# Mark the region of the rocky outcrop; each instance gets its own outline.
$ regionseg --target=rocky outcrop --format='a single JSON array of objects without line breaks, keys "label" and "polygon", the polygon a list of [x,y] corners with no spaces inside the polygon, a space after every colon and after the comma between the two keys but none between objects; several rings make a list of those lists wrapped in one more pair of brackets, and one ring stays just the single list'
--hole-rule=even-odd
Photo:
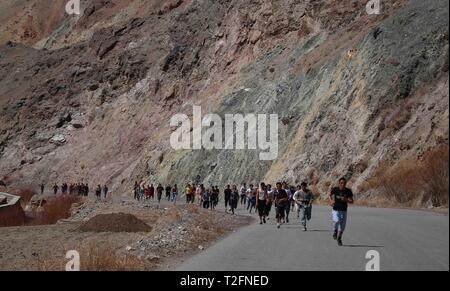
[{"label": "rocky outcrop", "polygon": [[[114,192],[127,193],[135,180],[146,179],[181,184],[194,181],[216,184],[284,180],[294,183],[305,180],[314,184],[320,193],[325,193],[337,177],[346,175],[357,188],[372,175],[382,160],[393,164],[405,157],[418,157],[434,146],[448,143],[448,5],[444,0],[422,1],[414,0],[383,4],[383,15],[366,15],[364,1],[310,1],[290,0],[274,1],[124,1],[83,1],[84,15],[65,19],[46,34],[24,40],[14,39],[0,48],[0,176],[8,176],[13,184],[74,180],[113,184]],[[280,116],[278,160],[261,162],[256,151],[174,151],[170,146],[170,117],[177,113],[192,114],[192,105],[201,105],[204,113],[276,113]]]}]

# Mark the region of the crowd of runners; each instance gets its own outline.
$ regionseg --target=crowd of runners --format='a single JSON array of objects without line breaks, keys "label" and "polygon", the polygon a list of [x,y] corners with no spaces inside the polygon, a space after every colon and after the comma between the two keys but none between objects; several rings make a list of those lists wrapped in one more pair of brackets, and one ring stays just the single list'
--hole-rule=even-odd
[{"label": "crowd of runners", "polygon": [[[239,188],[235,185],[228,185],[222,190],[223,196],[218,186],[214,186],[206,187],[202,184],[187,184],[182,191],[185,198],[185,203],[190,204],[195,204],[206,209],[214,210],[219,203],[220,198],[223,198],[224,207],[226,212],[233,214],[239,206],[247,210],[250,214],[257,213],[261,224],[265,224],[270,218],[270,213],[274,210],[277,228],[280,228],[282,224],[289,222],[291,212],[295,212],[296,216],[302,227],[303,231],[307,231],[307,222],[311,219],[312,209],[312,204],[315,197],[311,190],[309,190],[306,181],[297,186],[291,186],[284,182],[277,182],[274,187],[270,184],[261,183],[258,185],[243,183]],[[333,234],[333,238],[338,241],[338,245],[342,245],[342,238],[346,225],[348,204],[353,204],[353,195],[351,190],[346,187],[348,181],[344,178],[341,178],[337,187],[332,188],[329,194],[330,202],[332,206]],[[179,194],[178,185],[168,185],[164,187],[161,183],[157,185],[135,182],[133,190],[134,197],[137,201],[141,201],[149,208],[153,206],[158,209],[164,194],[166,200],[176,205]]]}]

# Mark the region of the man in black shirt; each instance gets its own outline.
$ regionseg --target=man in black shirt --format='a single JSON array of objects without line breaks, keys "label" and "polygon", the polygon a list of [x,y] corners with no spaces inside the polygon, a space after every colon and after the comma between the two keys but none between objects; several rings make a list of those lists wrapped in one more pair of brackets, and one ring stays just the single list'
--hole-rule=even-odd
[{"label": "man in black shirt", "polygon": [[164,189],[162,185],[160,184],[158,184],[156,191],[157,193],[158,205],[160,204],[162,197],[162,196]]},{"label": "man in black shirt", "polygon": [[281,228],[280,227],[282,220],[284,220],[286,211],[286,207],[289,202],[289,198],[287,193],[283,188],[282,190],[282,185],[279,181],[276,185],[276,193],[275,204],[277,208],[277,216],[276,214],[277,222],[277,228]]},{"label": "man in black shirt", "polygon": [[227,185],[226,189],[224,191],[224,197],[225,207],[225,211],[228,212],[228,207],[230,200],[232,192],[230,186],[231,185]]},{"label": "man in black shirt", "polygon": [[333,234],[333,238],[338,240],[338,245],[342,246],[342,236],[346,226],[348,204],[352,204],[354,203],[352,190],[346,187],[347,181],[344,177],[339,180],[339,186],[332,189],[329,195],[332,207],[333,207],[332,216],[334,228]]}]

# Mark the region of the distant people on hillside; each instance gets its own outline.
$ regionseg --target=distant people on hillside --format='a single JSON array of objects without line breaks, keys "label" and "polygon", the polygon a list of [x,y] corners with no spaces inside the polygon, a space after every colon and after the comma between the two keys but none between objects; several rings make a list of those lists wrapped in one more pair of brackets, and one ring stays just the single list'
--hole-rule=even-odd
[{"label": "distant people on hillside", "polygon": [[40,194],[43,195],[44,193],[45,188],[45,184],[43,183],[42,183],[38,186],[40,186]]},{"label": "distant people on hillside", "polygon": [[171,199],[172,187],[171,185],[167,185],[165,188],[165,194],[167,201],[170,201]]}]

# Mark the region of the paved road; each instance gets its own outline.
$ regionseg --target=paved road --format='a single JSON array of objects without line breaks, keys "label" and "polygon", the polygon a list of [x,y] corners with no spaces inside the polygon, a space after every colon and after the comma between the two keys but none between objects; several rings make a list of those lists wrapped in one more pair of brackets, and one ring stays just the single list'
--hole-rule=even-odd
[{"label": "paved road", "polygon": [[[295,221],[296,214],[292,215],[290,224],[283,225],[281,229],[277,229],[272,214],[269,223],[265,225],[259,225],[259,221],[234,233],[197,255],[182,263],[177,269],[187,271],[194,270],[251,271],[290,270],[359,270],[363,271],[368,261],[365,257],[368,250],[377,250],[380,255],[380,270],[444,270],[449,271],[449,218],[447,214],[440,214],[424,211],[352,207],[349,211],[348,227],[343,240],[345,246],[339,247],[333,239],[330,229],[330,207],[315,205],[308,232],[302,232],[299,224]],[[240,213],[245,213],[242,209]]]}]

